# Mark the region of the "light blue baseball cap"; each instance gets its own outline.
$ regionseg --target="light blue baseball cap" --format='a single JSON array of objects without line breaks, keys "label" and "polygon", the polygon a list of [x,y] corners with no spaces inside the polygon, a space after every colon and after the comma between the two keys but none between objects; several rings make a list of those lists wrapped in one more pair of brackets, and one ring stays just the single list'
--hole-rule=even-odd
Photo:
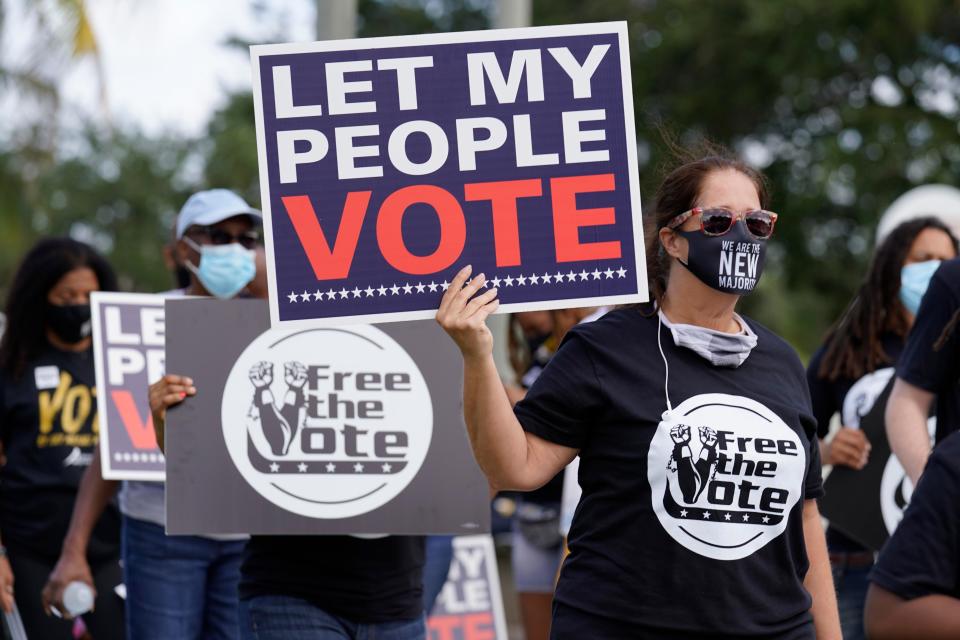
[{"label": "light blue baseball cap", "polygon": [[188,228],[195,225],[212,225],[235,216],[242,215],[249,216],[254,224],[260,224],[262,220],[261,212],[251,207],[245,200],[235,193],[226,189],[218,188],[195,193],[185,203],[178,214],[176,226],[176,238],[181,239]]}]

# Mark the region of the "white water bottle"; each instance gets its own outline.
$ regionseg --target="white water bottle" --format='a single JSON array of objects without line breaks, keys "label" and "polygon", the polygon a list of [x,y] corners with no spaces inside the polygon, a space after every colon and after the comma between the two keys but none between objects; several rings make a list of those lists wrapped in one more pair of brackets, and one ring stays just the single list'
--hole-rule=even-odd
[{"label": "white water bottle", "polygon": [[94,592],[88,585],[80,581],[73,581],[66,586],[63,593],[63,603],[67,613],[73,617],[81,615],[92,610],[94,602]]}]

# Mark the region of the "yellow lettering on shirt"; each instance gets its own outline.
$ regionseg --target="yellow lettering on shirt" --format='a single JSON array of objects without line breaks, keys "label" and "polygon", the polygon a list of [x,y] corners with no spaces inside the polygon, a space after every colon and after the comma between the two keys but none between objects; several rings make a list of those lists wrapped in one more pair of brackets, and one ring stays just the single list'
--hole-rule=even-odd
[{"label": "yellow lettering on shirt", "polygon": [[39,405],[39,428],[41,434],[49,434],[52,430],[55,417],[60,411],[63,406],[66,394],[72,382],[72,378],[69,373],[65,371],[61,371],[59,384],[53,394],[48,391],[41,392],[38,397]]},{"label": "yellow lettering on shirt", "polygon": [[91,395],[87,386],[75,386],[70,388],[66,395],[61,412],[61,423],[63,431],[68,434],[74,434],[78,433],[90,415],[92,404]]}]

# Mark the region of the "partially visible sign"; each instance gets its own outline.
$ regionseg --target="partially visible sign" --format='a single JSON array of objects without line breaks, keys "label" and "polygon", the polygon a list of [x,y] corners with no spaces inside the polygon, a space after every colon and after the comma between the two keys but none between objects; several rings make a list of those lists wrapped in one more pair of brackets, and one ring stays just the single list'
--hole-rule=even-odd
[{"label": "partially visible sign", "polygon": [[447,580],[428,619],[428,640],[508,640],[495,551],[490,535],[456,537],[453,542],[454,554]]},{"label": "partially visible sign", "polygon": [[[820,501],[821,513],[830,521],[830,525],[871,550],[879,551],[900,522],[912,495],[913,485],[899,461],[891,451],[886,435],[885,412],[894,381],[894,368],[885,368],[869,374],[857,382],[847,394],[844,403],[841,422],[846,426],[859,427],[872,445],[868,463],[861,471],[839,465],[833,468],[824,485],[825,495]],[[932,444],[936,427],[936,418],[930,418],[927,425]]]},{"label": "partially visible sign", "polygon": [[164,457],[158,447],[154,433],[148,397],[148,386],[164,375],[165,338],[164,295],[94,292],[91,299],[92,325],[97,388],[102,477],[111,480],[164,480]]},{"label": "partially visible sign", "polygon": [[257,46],[251,48],[260,176],[268,266],[272,326],[305,321],[333,326],[351,322],[377,322],[432,318],[455,273],[469,263],[498,289],[502,312],[646,301],[647,297],[627,23],[618,22]]},{"label": "partially visible sign", "polygon": [[168,370],[193,378],[198,393],[167,412],[167,532],[179,534],[249,533],[259,534],[335,533],[340,534],[404,534],[485,532],[489,530],[488,487],[470,452],[460,404],[462,378],[458,350],[434,321],[368,326],[269,329],[268,307],[264,301],[168,300]]}]

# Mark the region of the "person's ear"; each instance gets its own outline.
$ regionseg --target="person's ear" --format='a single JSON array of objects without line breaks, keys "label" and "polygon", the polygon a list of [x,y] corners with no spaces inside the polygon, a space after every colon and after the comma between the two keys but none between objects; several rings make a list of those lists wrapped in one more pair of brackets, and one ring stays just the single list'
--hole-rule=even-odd
[{"label": "person's ear", "polygon": [[686,262],[688,254],[688,242],[686,238],[672,230],[665,227],[659,230],[659,236],[660,244],[664,251],[671,257]]},{"label": "person's ear", "polygon": [[186,242],[182,238],[177,240],[173,248],[176,263],[185,266],[188,262],[195,263],[194,256],[193,256],[196,252],[192,250]]}]

